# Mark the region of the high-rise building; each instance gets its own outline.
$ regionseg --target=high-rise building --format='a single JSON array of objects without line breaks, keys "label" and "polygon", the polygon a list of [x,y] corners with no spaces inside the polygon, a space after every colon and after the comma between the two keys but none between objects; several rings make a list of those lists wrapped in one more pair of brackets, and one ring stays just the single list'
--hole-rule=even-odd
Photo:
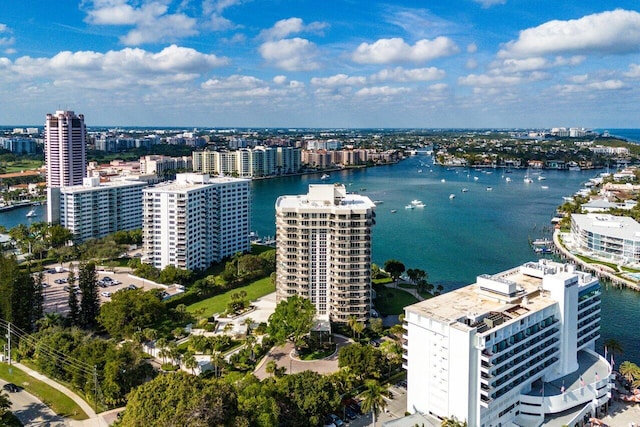
[{"label": "high-rise building", "polygon": [[250,248],[251,215],[250,180],[226,177],[211,178],[207,175],[187,173],[175,175],[177,180],[143,190],[143,229],[144,261],[160,269],[170,265],[183,269],[196,270],[206,269],[213,263],[238,253],[248,252]]},{"label": "high-rise building", "polygon": [[301,166],[301,152],[300,148],[284,147],[271,147],[257,146],[253,148],[243,148],[232,151],[222,151],[206,150],[193,152],[193,171],[201,173],[231,175],[249,178],[295,173],[299,171]]},{"label": "high-rise building", "polygon": [[407,411],[428,414],[441,418],[453,416],[471,426],[537,426],[556,418],[556,422],[544,425],[582,425],[582,418],[596,417],[607,411],[611,392],[610,376],[613,371],[608,361],[594,351],[595,342],[600,336],[600,286],[597,277],[576,270],[572,265],[543,260],[531,262],[497,274],[478,276],[476,283],[415,304],[405,308],[406,342],[404,346],[407,372]]},{"label": "high-rise building", "polygon": [[371,233],[375,220],[374,203],[366,196],[347,193],[344,185],[310,185],[308,195],[280,196],[276,202],[276,241],[277,245],[276,290],[277,300],[283,300],[292,295],[299,295],[309,299],[315,307],[318,318],[346,322],[351,315],[362,321],[368,320],[371,312]]},{"label": "high-rise building", "polygon": [[100,177],[93,177],[83,179],[83,185],[64,187],[60,189],[60,225],[68,229],[73,233],[75,242],[79,243],[91,238],[100,238],[120,230],[132,230],[142,228],[142,189],[147,186],[147,182],[130,179],[100,183]]},{"label": "high-rise building", "polygon": [[72,111],[56,111],[56,114],[47,114],[44,132],[44,148],[48,194],[48,221],[54,223],[59,221],[60,195],[58,190],[60,187],[82,185],[83,179],[86,175],[86,130],[83,114],[77,115]]}]

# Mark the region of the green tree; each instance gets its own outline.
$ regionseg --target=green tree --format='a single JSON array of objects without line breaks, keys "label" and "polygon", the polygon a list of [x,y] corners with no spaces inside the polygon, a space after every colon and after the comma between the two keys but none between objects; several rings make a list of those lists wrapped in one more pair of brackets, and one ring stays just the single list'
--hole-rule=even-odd
[{"label": "green tree", "polygon": [[177,372],[171,375],[162,375],[134,390],[131,394],[121,421],[123,426],[180,426],[189,427],[234,425],[237,414],[237,403],[236,394],[231,385],[219,380],[212,379],[204,380],[197,376],[190,375],[183,372]]},{"label": "green tree", "polygon": [[248,375],[236,382],[238,405],[238,410],[248,421],[250,426],[261,427],[271,427],[278,426],[278,421],[281,414],[281,406],[279,402],[276,386],[276,382],[272,379],[263,381],[259,381],[254,375]]},{"label": "green tree", "polygon": [[20,269],[16,260],[15,256],[6,256],[0,252],[0,316],[4,319],[11,322],[16,326],[25,331],[30,332],[35,329],[36,321],[41,317],[41,309],[42,287],[34,279],[28,270]]},{"label": "green tree", "polygon": [[441,427],[467,427],[467,422],[465,421],[460,421],[454,416],[450,416],[452,417],[446,417],[442,420],[441,425]]},{"label": "green tree", "polygon": [[355,343],[340,348],[338,355],[338,366],[341,368],[348,368],[349,372],[361,380],[372,378],[379,378],[381,375],[381,370],[384,365],[384,356],[380,350],[372,346]]},{"label": "green tree", "polygon": [[630,383],[633,388],[636,388],[640,386],[640,367],[633,363],[628,361],[625,361],[620,364],[619,370],[620,374],[624,376],[626,380]]},{"label": "green tree", "polygon": [[385,271],[392,277],[394,281],[397,281],[401,274],[405,271],[405,267],[403,263],[397,260],[391,259],[385,262],[384,267]]},{"label": "green tree", "polygon": [[195,375],[195,370],[198,366],[198,363],[196,359],[194,354],[190,352],[188,352],[184,354],[183,359],[184,366],[188,369],[190,369],[192,374]]},{"label": "green tree", "polygon": [[615,359],[615,355],[618,354],[618,355],[624,353],[624,350],[622,344],[614,338],[610,338],[610,339],[605,340],[604,345],[611,357]]},{"label": "green tree", "polygon": [[161,302],[161,298],[157,291],[152,290],[144,292],[138,289],[117,292],[113,294],[111,300],[103,304],[98,317],[98,321],[103,328],[113,337],[117,339],[125,337],[131,337],[134,332],[138,330],[143,331],[154,326],[157,322],[167,314],[167,307]]},{"label": "green tree", "polygon": [[315,314],[315,308],[309,300],[298,295],[294,295],[278,303],[273,314],[269,318],[268,333],[277,343],[281,344],[288,340],[297,343],[301,337],[308,333],[313,325]]},{"label": "green tree", "polygon": [[4,416],[4,414],[8,412],[8,411],[11,407],[12,404],[10,399],[8,395],[3,391],[1,392],[0,393],[0,416]]},{"label": "green tree", "polygon": [[311,426],[320,425],[325,415],[340,405],[340,395],[329,377],[308,370],[278,378],[277,385],[278,400],[283,408],[280,420],[280,426]]},{"label": "green tree", "polygon": [[77,294],[74,289],[76,281],[75,273],[71,269],[69,272],[67,281],[69,289],[68,300],[68,305],[69,311],[67,315],[68,322],[72,326],[79,326],[80,318],[80,309]]},{"label": "green tree", "polygon": [[378,335],[382,334],[384,330],[383,322],[381,318],[371,318],[369,324],[370,322],[370,327],[373,332]]},{"label": "green tree", "polygon": [[376,422],[376,418],[379,414],[381,410],[385,408],[387,404],[384,398],[388,393],[386,389],[379,384],[376,380],[367,380],[365,384],[365,391],[359,396],[363,399],[361,403],[363,413],[372,412],[373,421],[371,426],[375,426]]},{"label": "green tree", "polygon": [[78,283],[81,294],[79,320],[79,325],[84,328],[93,328],[96,324],[96,319],[100,311],[100,302],[98,293],[97,278],[97,274],[94,262],[79,264],[79,272]]}]

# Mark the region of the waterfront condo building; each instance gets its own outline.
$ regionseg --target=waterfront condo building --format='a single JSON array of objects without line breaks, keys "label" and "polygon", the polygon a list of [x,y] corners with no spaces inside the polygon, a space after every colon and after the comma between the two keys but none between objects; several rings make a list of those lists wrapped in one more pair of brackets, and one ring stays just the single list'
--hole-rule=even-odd
[{"label": "waterfront condo building", "polygon": [[278,302],[292,295],[299,295],[311,300],[316,309],[318,319],[327,319],[338,322],[346,322],[351,315],[362,321],[368,320],[371,310],[371,233],[375,220],[374,203],[366,196],[347,193],[344,185],[310,185],[308,194],[281,196],[276,200],[276,243],[277,247],[276,294]]},{"label": "waterfront condo building", "polygon": [[44,130],[44,148],[48,194],[48,222],[58,222],[60,213],[59,187],[82,185],[83,179],[86,175],[86,130],[83,114],[77,115],[72,111],[56,111],[56,114],[47,114]]},{"label": "waterfront condo building", "polygon": [[566,244],[572,249],[617,263],[640,263],[640,224],[632,218],[601,213],[591,213],[587,214],[571,214],[571,232],[565,239]]},{"label": "waterfront condo building", "polygon": [[83,185],[69,186],[60,188],[60,224],[72,232],[76,243],[80,243],[92,238],[100,238],[117,231],[138,229],[142,228],[142,189],[148,185],[143,181],[138,181],[133,178],[101,183],[99,177],[92,177],[83,179]]},{"label": "waterfront condo building", "polygon": [[295,173],[299,171],[301,166],[301,149],[292,147],[270,147],[258,146],[253,148],[242,148],[231,151],[224,151],[206,150],[193,152],[193,171],[201,173],[207,173],[217,175],[230,175],[248,178],[261,177]]},{"label": "waterfront condo building", "polygon": [[246,179],[223,177],[212,178],[205,174],[186,173],[176,175],[176,180],[143,190],[143,229],[144,261],[160,269],[170,265],[183,269],[200,270],[208,268],[210,264],[239,253],[249,252],[250,248],[250,232],[251,214],[250,181]]},{"label": "waterfront condo building", "polygon": [[418,303],[405,308],[406,342],[404,346],[408,382],[407,395],[407,411],[423,413],[442,418],[455,416],[459,420],[466,420],[469,426],[487,427],[498,426],[582,425],[583,419],[598,416],[607,411],[611,392],[611,365],[594,351],[594,343],[600,336],[600,286],[596,277],[576,270],[573,265],[557,263],[542,259],[497,274],[478,276],[476,283]]}]

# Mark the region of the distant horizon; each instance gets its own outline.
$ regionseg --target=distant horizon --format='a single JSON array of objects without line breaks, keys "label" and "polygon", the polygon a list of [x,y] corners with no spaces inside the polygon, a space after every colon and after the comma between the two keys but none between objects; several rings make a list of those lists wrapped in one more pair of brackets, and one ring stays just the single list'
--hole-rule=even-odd
[{"label": "distant horizon", "polygon": [[637,0],[596,1],[541,0],[532,5],[512,0],[411,1],[328,0],[319,8],[316,1],[266,2],[236,0],[68,0],[51,7],[36,7],[30,2],[7,2],[0,17],[0,118],[9,123],[44,123],[45,114],[66,108],[84,114],[88,124],[129,123],[128,127],[162,127],[348,129],[544,129],[555,123],[578,127],[628,129],[640,127],[640,5]]}]

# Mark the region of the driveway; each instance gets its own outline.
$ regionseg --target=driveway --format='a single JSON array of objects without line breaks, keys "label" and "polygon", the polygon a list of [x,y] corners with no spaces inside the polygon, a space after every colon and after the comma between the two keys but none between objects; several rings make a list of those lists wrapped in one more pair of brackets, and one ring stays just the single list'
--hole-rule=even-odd
[{"label": "driveway", "polygon": [[[23,390],[13,393],[6,392],[10,399],[12,404],[10,410],[25,426],[34,425],[43,426],[58,427],[67,426],[65,419],[55,414],[52,410],[33,395]],[[0,386],[4,386],[7,382],[0,379]]]},{"label": "driveway", "polygon": [[278,367],[284,367],[287,373],[298,373],[307,370],[313,371],[322,374],[328,374],[338,371],[338,353],[340,348],[348,344],[350,340],[345,337],[337,335],[333,335],[336,346],[336,352],[332,355],[322,360],[304,361],[290,356],[294,348],[292,343],[288,342],[282,346],[274,347],[263,359],[254,372],[254,375],[260,379],[268,378],[271,375],[266,372],[266,364],[271,360],[275,360]]}]

